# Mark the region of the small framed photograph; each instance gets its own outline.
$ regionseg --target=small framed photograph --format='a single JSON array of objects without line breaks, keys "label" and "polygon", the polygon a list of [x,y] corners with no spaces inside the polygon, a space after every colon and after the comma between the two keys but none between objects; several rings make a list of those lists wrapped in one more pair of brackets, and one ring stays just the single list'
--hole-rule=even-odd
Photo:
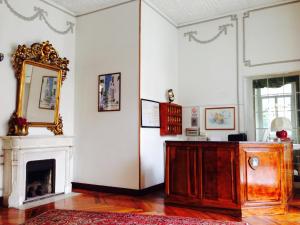
[{"label": "small framed photograph", "polygon": [[56,105],[57,86],[57,77],[51,76],[43,76],[42,79],[40,95],[39,104],[39,108],[41,109],[54,110]]},{"label": "small framed photograph", "polygon": [[193,106],[191,109],[191,126],[192,128],[199,127],[200,127],[199,122],[200,114],[200,110],[199,106]]},{"label": "small framed photograph", "polygon": [[218,108],[206,108],[205,111],[205,129],[208,130],[235,130],[235,107],[220,107]]},{"label": "small framed photograph", "polygon": [[159,102],[145,99],[141,99],[141,127],[144,128],[160,128],[160,108]]},{"label": "small framed photograph", "polygon": [[121,105],[121,73],[110,73],[112,74],[107,74],[99,75],[98,82],[98,112],[115,111],[120,111]]}]

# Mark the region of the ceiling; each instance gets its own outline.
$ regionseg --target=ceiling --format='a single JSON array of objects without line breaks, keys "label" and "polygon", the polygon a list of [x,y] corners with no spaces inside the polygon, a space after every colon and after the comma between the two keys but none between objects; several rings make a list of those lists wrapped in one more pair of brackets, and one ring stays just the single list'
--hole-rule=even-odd
[{"label": "ceiling", "polygon": [[[179,25],[185,24],[193,21],[197,21],[202,20],[207,18],[211,18],[226,14],[251,8],[261,7],[265,5],[273,4],[291,0],[147,0],[150,4],[154,6],[176,24]],[[72,12],[76,15],[80,15],[98,10],[104,8],[123,3],[128,2],[128,0],[51,0],[64,7]]]}]

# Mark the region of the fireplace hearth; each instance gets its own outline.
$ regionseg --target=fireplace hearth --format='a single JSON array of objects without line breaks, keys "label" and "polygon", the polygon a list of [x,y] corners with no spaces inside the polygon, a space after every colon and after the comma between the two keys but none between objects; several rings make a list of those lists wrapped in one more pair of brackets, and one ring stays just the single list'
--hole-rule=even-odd
[{"label": "fireplace hearth", "polygon": [[39,199],[39,197],[45,197],[45,195],[50,195],[54,193],[55,193],[55,159],[51,159],[47,160],[43,160],[31,161],[26,164],[26,192],[25,201],[31,200],[34,199]]},{"label": "fireplace hearth", "polygon": [[73,138],[64,136],[10,136],[6,137],[1,137],[2,143],[2,148],[4,155],[4,177],[3,204],[8,207],[22,208],[24,204],[30,202],[62,194],[67,194],[71,192],[72,169],[73,167]]}]

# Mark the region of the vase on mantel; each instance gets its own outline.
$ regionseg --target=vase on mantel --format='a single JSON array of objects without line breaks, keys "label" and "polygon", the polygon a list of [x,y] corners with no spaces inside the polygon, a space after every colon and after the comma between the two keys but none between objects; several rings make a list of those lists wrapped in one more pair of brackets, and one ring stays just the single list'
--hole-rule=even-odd
[{"label": "vase on mantel", "polygon": [[20,125],[15,125],[15,135],[18,136],[27,136],[28,134],[28,126],[26,123],[25,125],[19,126]]}]

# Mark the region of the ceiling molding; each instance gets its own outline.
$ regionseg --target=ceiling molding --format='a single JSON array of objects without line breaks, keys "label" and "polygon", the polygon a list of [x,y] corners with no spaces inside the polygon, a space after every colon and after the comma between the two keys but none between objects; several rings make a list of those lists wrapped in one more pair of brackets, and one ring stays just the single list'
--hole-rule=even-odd
[{"label": "ceiling molding", "polygon": [[201,19],[184,23],[176,25],[178,29],[186,27],[203,23],[210,22],[221,19],[225,18],[239,14],[243,14],[246,12],[257,11],[266,8],[270,8],[275,7],[300,1],[300,0],[292,0],[288,1],[284,0],[282,1],[277,3],[271,4],[267,4],[263,5],[260,7],[252,7],[241,10],[231,12],[231,13],[224,14],[217,17],[209,17],[205,19]]},{"label": "ceiling molding", "polygon": [[45,0],[39,0],[42,2],[62,12],[70,16],[75,17],[75,14],[74,13],[69,11],[65,9],[63,9],[59,6],[55,5],[55,3],[50,3],[49,1]]},{"label": "ceiling molding", "polygon": [[117,7],[133,2],[137,1],[139,0],[128,0],[128,1],[120,3],[106,7],[97,9],[97,10],[81,14],[77,15],[76,16],[76,17],[80,17],[95,13],[106,10]]},{"label": "ceiling molding", "polygon": [[201,20],[185,24],[181,25],[178,26],[179,29],[182,28],[186,27],[200,24],[209,22],[216,21],[218,20],[227,18],[237,16],[235,15],[226,15],[222,16],[209,19],[203,20]]},{"label": "ceiling molding", "polygon": [[169,17],[159,9],[151,3],[150,4],[149,0],[142,0],[142,2],[143,2],[151,8],[158,14],[162,17],[173,26],[176,28],[178,28],[178,24]]},{"label": "ceiling molding", "polygon": [[236,0],[223,0],[225,1],[211,0],[192,1],[178,0],[125,0],[39,0],[42,2],[56,8],[61,11],[73,16],[79,17],[106,10],[126,4],[136,1],[141,1],[150,7],[166,20],[173,26],[179,28],[198,23],[202,21],[211,21],[215,18],[221,18],[232,14],[236,14],[241,12],[263,8],[281,4],[292,1],[294,0],[242,0],[244,1]]}]

